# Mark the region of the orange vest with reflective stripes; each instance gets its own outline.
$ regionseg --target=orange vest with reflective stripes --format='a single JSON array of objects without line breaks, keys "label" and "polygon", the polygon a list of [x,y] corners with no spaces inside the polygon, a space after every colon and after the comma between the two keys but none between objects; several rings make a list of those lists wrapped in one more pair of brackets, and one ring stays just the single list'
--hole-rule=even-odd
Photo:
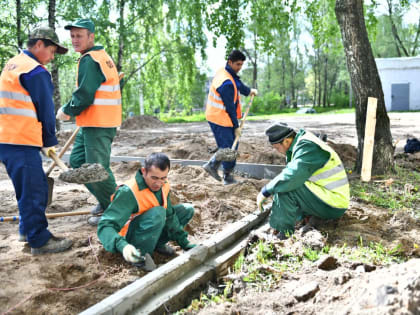
[{"label": "orange vest with reflective stripes", "polygon": [[[122,236],[126,236],[128,231],[129,225],[133,220],[136,217],[149,210],[154,207],[161,206],[154,193],[148,188],[142,189],[144,190],[139,190],[135,176],[125,184],[130,188],[134,195],[136,199],[138,207],[138,212],[132,214],[119,233]],[[163,208],[167,209],[167,201],[170,189],[170,185],[167,181],[162,187]]]},{"label": "orange vest with reflective stripes", "polygon": [[14,144],[19,145],[26,145],[39,147],[43,147],[42,134],[42,124],[38,120],[36,109],[28,92],[22,86],[20,82],[20,76],[31,71],[38,66],[43,66],[34,59],[23,53],[21,53],[8,61],[3,70],[0,77],[0,143]]},{"label": "orange vest with reflective stripes", "polygon": [[211,122],[221,126],[229,127],[233,127],[233,124],[226,110],[226,108],[222,100],[221,95],[216,91],[226,80],[230,80],[234,87],[234,103],[238,105],[236,110],[238,119],[242,117],[242,113],[241,109],[242,107],[241,102],[240,95],[237,88],[236,83],[231,74],[223,68],[218,70],[215,76],[212,81],[209,92],[208,97],[206,108],[206,119]]},{"label": "orange vest with reflective stripes", "polygon": [[[110,56],[103,50],[90,51],[83,55],[79,60],[78,69],[79,67],[81,58],[86,55],[90,55],[94,61],[98,63],[102,72],[105,77],[105,80],[96,91],[93,104],[87,107],[80,115],[76,116],[76,125],[83,127],[106,127],[104,128],[118,127],[121,125],[122,117],[121,94],[120,89],[118,72],[114,63]],[[76,82],[76,86],[78,86],[78,82]]]}]

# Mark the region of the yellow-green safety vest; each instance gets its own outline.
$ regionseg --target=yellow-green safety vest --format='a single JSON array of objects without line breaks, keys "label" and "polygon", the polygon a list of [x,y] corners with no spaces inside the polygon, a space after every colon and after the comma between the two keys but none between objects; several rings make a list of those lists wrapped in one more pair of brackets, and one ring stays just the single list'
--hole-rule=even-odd
[{"label": "yellow-green safety vest", "polygon": [[298,143],[303,140],[308,140],[320,146],[325,151],[330,152],[330,157],[323,167],[314,172],[309,179],[305,182],[305,186],[313,193],[324,202],[334,208],[346,209],[349,207],[350,193],[349,183],[347,177],[344,167],[337,153],[325,143],[313,134],[307,131],[305,134],[299,137],[292,151],[292,159],[293,157]]}]

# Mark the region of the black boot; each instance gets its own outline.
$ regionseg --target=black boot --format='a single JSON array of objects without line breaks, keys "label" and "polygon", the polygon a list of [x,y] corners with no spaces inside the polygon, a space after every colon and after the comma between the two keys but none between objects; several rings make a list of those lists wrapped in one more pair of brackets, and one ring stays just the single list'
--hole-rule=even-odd
[{"label": "black boot", "polygon": [[221,181],[221,178],[218,173],[218,169],[222,161],[217,161],[215,155],[213,155],[211,159],[206,163],[202,166],[207,173],[211,176],[218,181]]},{"label": "black boot", "polygon": [[233,170],[226,171],[225,169],[223,177],[223,184],[225,185],[236,184],[237,182],[234,178],[232,172],[233,174]]}]

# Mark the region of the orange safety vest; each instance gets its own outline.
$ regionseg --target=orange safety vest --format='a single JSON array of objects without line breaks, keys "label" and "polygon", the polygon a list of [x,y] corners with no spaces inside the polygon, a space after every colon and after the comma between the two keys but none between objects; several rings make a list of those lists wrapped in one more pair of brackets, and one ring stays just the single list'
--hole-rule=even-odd
[{"label": "orange safety vest", "polygon": [[3,70],[0,77],[0,143],[14,144],[19,145],[26,145],[39,147],[43,147],[42,134],[42,124],[38,120],[36,109],[28,92],[20,83],[20,76],[30,72],[37,67],[42,65],[34,59],[23,53],[21,53],[8,61]]},{"label": "orange safety vest", "polygon": [[[105,77],[105,80],[96,91],[93,104],[86,108],[80,115],[76,116],[76,125],[83,127],[103,127],[107,128],[114,127],[118,127],[121,125],[122,117],[121,94],[120,89],[118,72],[114,63],[110,56],[103,50],[99,50],[89,51],[79,59],[78,70],[79,68],[81,58],[86,55],[90,55],[94,61],[98,63],[102,72]],[[76,86],[78,86],[78,82],[76,82]]]},{"label": "orange safety vest", "polygon": [[[136,199],[138,207],[138,212],[132,214],[118,234],[124,237],[127,234],[130,223],[134,220],[134,218],[149,210],[154,207],[161,206],[154,193],[148,188],[142,189],[144,190],[139,190],[135,176],[125,184],[130,188],[134,195]],[[165,183],[162,187],[163,208],[167,209],[167,201],[170,189],[169,181]]]},{"label": "orange safety vest", "polygon": [[218,70],[215,76],[212,81],[209,92],[208,97],[206,108],[206,119],[211,122],[221,126],[229,127],[233,127],[233,124],[226,110],[226,107],[223,102],[221,96],[217,91],[217,90],[226,80],[230,80],[234,87],[234,103],[238,105],[236,110],[238,119],[242,117],[242,107],[240,95],[237,88],[236,83],[231,74],[223,68]]}]

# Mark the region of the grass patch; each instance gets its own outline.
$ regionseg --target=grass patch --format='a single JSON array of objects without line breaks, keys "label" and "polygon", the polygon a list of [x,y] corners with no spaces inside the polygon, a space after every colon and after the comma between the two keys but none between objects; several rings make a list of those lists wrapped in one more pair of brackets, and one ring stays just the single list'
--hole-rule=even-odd
[{"label": "grass patch", "polygon": [[365,202],[374,204],[374,205],[389,209],[393,211],[398,210],[412,210],[417,211],[416,215],[420,216],[419,210],[420,206],[419,190],[420,188],[420,173],[415,171],[408,171],[396,165],[396,171],[395,173],[379,179],[368,182],[362,182],[358,180],[351,182],[351,195]]}]

